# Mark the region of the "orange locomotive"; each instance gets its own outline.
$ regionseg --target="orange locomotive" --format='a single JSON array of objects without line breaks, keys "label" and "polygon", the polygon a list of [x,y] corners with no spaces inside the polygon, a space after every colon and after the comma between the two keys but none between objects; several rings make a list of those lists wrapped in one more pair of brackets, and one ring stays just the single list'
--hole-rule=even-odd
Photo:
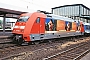
[{"label": "orange locomotive", "polygon": [[[64,37],[79,35],[83,35],[84,31],[83,26],[81,26],[82,25],[84,24],[82,23],[81,23],[76,20],[76,21],[69,18],[64,17],[51,14],[45,14],[41,12],[36,12],[32,13],[29,13],[21,14],[14,27],[12,33],[14,34],[13,39],[13,41],[16,41],[20,43],[21,44],[26,42],[27,43],[29,42],[42,40],[47,39],[57,38]],[[80,25],[80,29],[81,30],[78,30],[78,26]]]}]

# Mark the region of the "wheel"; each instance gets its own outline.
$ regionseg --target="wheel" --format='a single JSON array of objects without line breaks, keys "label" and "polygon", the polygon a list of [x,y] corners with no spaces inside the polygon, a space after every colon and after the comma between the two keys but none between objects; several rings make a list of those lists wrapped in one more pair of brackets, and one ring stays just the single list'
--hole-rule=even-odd
[{"label": "wheel", "polygon": [[13,36],[12,42],[16,44],[17,43],[16,38],[17,37]]},{"label": "wheel", "polygon": [[18,38],[20,39],[16,39],[16,36],[13,36],[12,42],[15,44],[21,45],[23,43],[23,39]]},{"label": "wheel", "polygon": [[20,45],[24,46],[28,46],[29,44],[29,42],[25,42],[20,44]]},{"label": "wheel", "polygon": [[38,42],[34,42],[35,45],[40,44],[40,42],[36,41]]}]

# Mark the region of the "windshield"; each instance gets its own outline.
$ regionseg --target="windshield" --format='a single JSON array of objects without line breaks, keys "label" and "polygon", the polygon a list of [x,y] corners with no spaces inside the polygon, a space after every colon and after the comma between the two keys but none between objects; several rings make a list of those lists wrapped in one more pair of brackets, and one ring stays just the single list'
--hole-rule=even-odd
[{"label": "windshield", "polygon": [[19,22],[26,22],[28,20],[29,16],[22,16],[16,21]]},{"label": "windshield", "polygon": [[90,29],[90,26],[86,25],[86,29]]}]

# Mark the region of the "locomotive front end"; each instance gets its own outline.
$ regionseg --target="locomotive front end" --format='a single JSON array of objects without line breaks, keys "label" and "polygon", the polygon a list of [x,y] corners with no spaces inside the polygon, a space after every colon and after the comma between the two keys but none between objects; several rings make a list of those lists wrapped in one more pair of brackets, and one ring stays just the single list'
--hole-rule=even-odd
[{"label": "locomotive front end", "polygon": [[[42,13],[36,12],[32,13],[27,13],[20,15],[20,16],[15,25],[12,32],[14,34],[13,37],[13,41],[18,42],[20,43],[18,44],[26,44],[30,42],[33,42],[37,40],[38,40],[42,39],[39,37],[42,37],[38,35],[40,35],[45,33],[45,23],[44,25],[45,21],[46,15]],[[37,37],[38,36],[38,39]]]},{"label": "locomotive front end", "polygon": [[23,37],[24,31],[26,24],[27,20],[28,22],[29,16],[20,16],[18,20],[16,22],[12,32],[14,34],[13,37],[13,42],[22,43],[24,42]]}]

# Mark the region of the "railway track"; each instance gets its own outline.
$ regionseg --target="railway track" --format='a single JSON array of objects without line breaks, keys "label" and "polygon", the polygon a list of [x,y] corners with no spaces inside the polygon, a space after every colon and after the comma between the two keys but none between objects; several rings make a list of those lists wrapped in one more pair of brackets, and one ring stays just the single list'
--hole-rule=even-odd
[{"label": "railway track", "polygon": [[5,57],[3,56],[9,55],[7,54],[11,52],[9,51],[13,51],[14,53],[14,49],[15,51],[18,47],[19,50],[19,46],[17,44],[13,44],[12,40],[10,39],[0,39],[0,57]]},{"label": "railway track", "polygon": [[90,44],[89,46],[90,42],[90,41],[83,44],[81,44],[73,48],[69,49],[65,51],[63,51],[54,55],[48,57],[43,59],[44,60],[77,60],[84,56],[86,53],[90,52]]},{"label": "railway track", "polygon": [[[15,44],[11,44],[13,43],[11,42],[7,41],[9,42],[1,42],[1,44],[0,45],[4,45],[2,46],[0,46],[0,56],[0,60],[1,60],[11,57],[21,55],[23,54],[21,52],[25,51],[26,49],[26,51],[31,50],[31,51],[36,50],[40,48],[40,50],[43,46],[48,45],[46,46],[50,45],[48,43],[44,43],[35,45],[23,46],[19,46]],[[20,53],[22,54],[17,54]],[[56,43],[57,45],[57,42]],[[9,53],[9,54],[8,55],[8,53]]]},{"label": "railway track", "polygon": [[[28,49],[28,51],[26,50],[24,52],[21,53],[15,54],[14,55],[13,54],[3,58],[1,58],[1,60],[44,60],[48,58],[47,56],[50,56],[51,57],[50,55],[52,55],[59,52],[62,52],[63,51],[65,52],[65,50],[67,50],[78,45],[80,45],[78,47],[86,45],[86,42],[90,43],[88,40],[87,41],[85,40],[83,41],[83,39],[81,38],[80,41],[83,41],[84,41],[79,43],[76,40],[75,43],[78,43],[74,45],[71,46],[67,46],[70,45],[70,43],[67,44],[66,47],[65,46],[63,46],[63,44],[62,43],[57,43],[56,45],[55,43],[49,44],[49,46],[47,46],[48,44],[46,43],[46,44],[38,44],[38,45],[34,45],[31,47],[31,46],[26,46],[25,49]],[[32,49],[32,48],[35,48],[35,49]],[[47,57],[47,58],[44,58],[44,57]],[[23,49],[23,48],[20,48]],[[86,39],[84,38],[84,39]],[[53,45],[51,46],[51,45]],[[65,41],[66,42],[66,41]],[[71,42],[72,43],[72,42]],[[47,46],[47,47],[46,46]],[[63,48],[64,47],[64,48]],[[65,49],[64,48],[65,48]],[[75,49],[75,48],[74,48]],[[32,50],[31,49],[32,49]],[[15,51],[14,51],[15,52]],[[26,52],[25,52],[26,51]]]},{"label": "railway track", "polygon": [[2,56],[2,58],[11,54],[15,54],[13,53],[17,50],[23,49],[19,46],[15,45],[8,45],[10,46],[6,46],[2,48],[0,48],[0,59]]},{"label": "railway track", "polygon": [[14,45],[11,39],[0,39],[0,49],[8,48],[16,45],[15,43]]}]

